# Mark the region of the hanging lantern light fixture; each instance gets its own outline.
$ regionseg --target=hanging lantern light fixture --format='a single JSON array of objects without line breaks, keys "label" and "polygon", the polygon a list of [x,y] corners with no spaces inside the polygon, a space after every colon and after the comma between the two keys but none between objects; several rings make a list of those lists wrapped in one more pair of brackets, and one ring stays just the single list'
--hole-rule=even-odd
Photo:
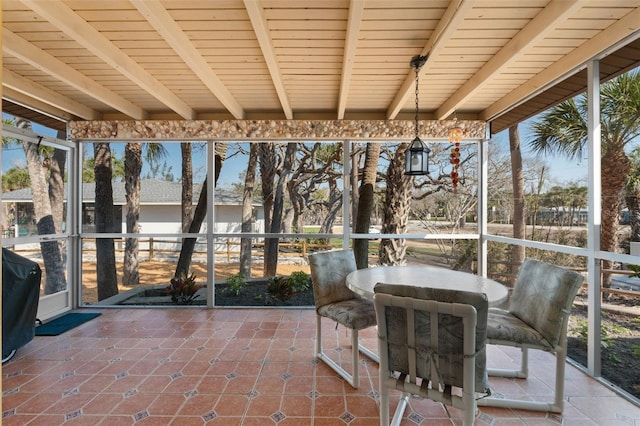
[{"label": "hanging lantern light fixture", "polygon": [[429,174],[429,156],[430,150],[419,137],[419,69],[426,63],[427,57],[418,55],[412,58],[410,62],[411,67],[415,69],[415,137],[412,141],[410,146],[405,155],[405,175],[425,175]]}]

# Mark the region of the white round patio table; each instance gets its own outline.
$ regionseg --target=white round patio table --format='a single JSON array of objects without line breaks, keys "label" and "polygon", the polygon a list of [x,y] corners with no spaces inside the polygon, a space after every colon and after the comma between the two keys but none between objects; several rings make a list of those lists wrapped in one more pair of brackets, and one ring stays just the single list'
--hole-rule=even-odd
[{"label": "white round patio table", "polygon": [[346,286],[356,293],[364,297],[372,299],[374,295],[374,287],[376,283],[411,285],[417,287],[426,287],[438,289],[456,290],[486,294],[490,306],[495,306],[500,304],[508,298],[508,288],[496,281],[470,273],[431,266],[383,266],[357,270],[348,274],[346,278]]}]

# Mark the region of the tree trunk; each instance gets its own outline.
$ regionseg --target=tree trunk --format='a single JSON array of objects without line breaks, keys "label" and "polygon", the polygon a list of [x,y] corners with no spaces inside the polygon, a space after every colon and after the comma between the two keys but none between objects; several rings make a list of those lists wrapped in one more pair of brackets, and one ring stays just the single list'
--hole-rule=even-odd
[{"label": "tree trunk", "polygon": [[[630,167],[630,163],[623,149],[615,149],[613,143],[609,143],[609,147],[602,156],[601,165],[602,169],[601,174],[602,205],[601,250],[613,253],[619,252],[618,247],[619,240],[618,239],[619,215],[626,176]],[[611,284],[611,273],[603,273],[603,287],[609,288]],[[603,260],[602,265],[603,269],[614,269],[614,262],[607,260]]]},{"label": "tree trunk", "polygon": [[[352,221],[356,218],[358,213],[359,195],[358,191],[354,191],[358,184],[360,158],[362,157],[362,151],[358,149],[354,152],[352,152],[351,161],[350,179],[351,181],[351,219]],[[348,224],[344,224],[344,226],[348,226]]]},{"label": "tree trunk", "polygon": [[294,208],[288,208],[284,210],[283,215],[282,223],[281,232],[290,234],[296,232],[293,223],[294,225],[296,214]]},{"label": "tree trunk", "polygon": [[[374,191],[377,174],[378,159],[380,154],[381,147],[380,143],[369,142],[366,149],[364,170],[362,180],[359,188],[358,195],[357,214],[355,218],[354,229],[356,233],[367,233],[371,224],[371,216],[374,204]],[[357,268],[362,269],[368,267],[368,257],[369,239],[354,239],[353,245]]]},{"label": "tree trunk", "polygon": [[[42,165],[37,144],[29,142],[23,142],[23,146],[26,156],[30,179],[36,225],[38,231],[38,235],[51,235],[56,233],[53,215]],[[40,243],[41,251],[44,265],[45,277],[44,294],[53,294],[66,289],[66,282],[60,249],[57,241],[45,241]]]},{"label": "tree trunk", "polygon": [[56,233],[62,233],[62,223],[64,219],[64,175],[65,171],[67,154],[65,150],[59,149],[55,149],[50,163],[49,176],[49,197]]},{"label": "tree trunk", "polygon": [[[251,143],[250,148],[248,164],[245,176],[245,182],[243,194],[242,219],[242,223],[241,230],[243,234],[252,232],[253,216],[253,195],[255,187],[255,181],[257,165],[259,144]],[[251,278],[252,254],[252,238],[241,238],[240,249],[240,274],[246,278]]]},{"label": "tree trunk", "polygon": [[[29,175],[32,194],[34,213],[38,235],[51,235],[56,233],[56,229],[49,192],[45,175],[39,152],[39,144],[23,141],[23,148],[25,153]],[[55,241],[44,241],[40,243],[41,252],[44,265],[45,279],[44,294],[52,294],[64,290],[67,286],[59,243]],[[31,124],[28,120],[16,119],[16,127],[21,128],[31,129]]]},{"label": "tree trunk", "polygon": [[[49,197],[54,224],[56,233],[63,233],[64,210],[65,204],[64,195],[65,191],[64,176],[66,164],[67,152],[61,149],[54,149],[50,164],[49,175]],[[66,262],[66,245],[67,239],[62,239],[58,241],[60,257],[63,266]],[[69,231],[65,227],[64,231]]]},{"label": "tree trunk", "polygon": [[[190,237],[184,238],[174,276],[177,278],[189,272],[193,254],[197,238]],[[205,178],[198,202],[194,211],[192,220],[187,233],[198,233],[206,216],[207,210],[207,180]],[[215,162],[214,187],[217,183],[221,169],[225,159],[228,143],[216,142],[214,148]],[[208,249],[212,250],[215,248],[211,247]]]},{"label": "tree trunk", "polygon": [[[405,153],[409,146],[409,143],[402,143],[398,147],[394,156],[393,160],[389,163],[387,175],[387,186],[385,196],[386,200],[383,212],[382,234],[386,233],[401,234],[405,233],[408,220],[410,205],[412,181],[411,177],[404,175],[404,159]],[[382,239],[380,243],[379,252],[379,261],[381,265],[401,265],[405,264],[406,240],[402,238],[395,239]]]},{"label": "tree trunk", "polygon": [[[142,145],[138,142],[128,142],[125,148],[125,186],[126,208],[126,232],[138,234],[140,230],[139,222],[140,206],[140,178],[142,167]],[[138,257],[139,251],[139,243],[138,238],[126,238],[125,245],[123,279],[122,281],[124,285],[138,285],[140,282]]]},{"label": "tree trunk", "polygon": [[[509,128],[510,156],[511,160],[512,176],[513,201],[514,205],[513,218],[513,237],[517,239],[526,239],[526,233],[525,209],[524,190],[524,181],[519,133],[517,125]],[[510,281],[513,286],[515,283],[515,278],[525,257],[525,246],[512,245],[511,254],[511,273],[513,277]]]},{"label": "tree trunk", "polygon": [[[288,143],[287,146],[282,169],[276,187],[274,200],[273,213],[271,220],[271,226],[270,233],[276,234],[281,232],[283,210],[284,208],[284,189],[295,159],[295,154],[297,147],[297,143]],[[265,239],[265,264],[266,276],[275,276],[277,271],[278,255],[279,238],[278,237]]]},{"label": "tree trunk", "polygon": [[181,150],[182,168],[181,176],[182,178],[181,214],[182,232],[187,234],[192,219],[193,205],[193,180],[192,157],[192,145],[188,142],[182,142],[180,145]]},{"label": "tree trunk", "polygon": [[[326,204],[327,206],[327,212],[321,224],[319,233],[332,233],[333,225],[338,214],[341,210],[343,205],[342,202],[343,196],[342,192],[338,190],[336,179],[332,177],[328,181],[328,199]],[[327,242],[325,238],[322,242]]]},{"label": "tree trunk", "polygon": [[[96,233],[110,233],[114,231],[114,214],[112,180],[111,152],[109,143],[96,143],[94,145],[95,199],[95,225]],[[96,238],[96,264],[98,295],[99,301],[118,294],[118,288],[114,242],[112,238]]]},{"label": "tree trunk", "polygon": [[[272,218],[274,203],[274,183],[276,172],[276,157],[274,144],[268,143],[263,143],[259,145],[259,156],[261,181],[263,196],[263,200],[265,228],[265,232],[269,232],[271,228]],[[268,246],[265,239],[264,250],[263,276],[267,276],[267,264],[266,260],[270,255]]]}]

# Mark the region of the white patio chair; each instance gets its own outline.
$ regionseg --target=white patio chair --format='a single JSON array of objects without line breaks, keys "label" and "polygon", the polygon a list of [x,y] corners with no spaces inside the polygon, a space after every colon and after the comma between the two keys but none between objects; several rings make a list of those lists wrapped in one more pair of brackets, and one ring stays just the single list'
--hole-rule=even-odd
[{"label": "white patio chair", "polygon": [[[336,250],[309,255],[309,261],[317,316],[316,337],[316,357],[325,363],[355,388],[359,387],[359,351],[376,361],[377,356],[359,343],[358,331],[376,325],[376,317],[373,302],[359,296],[345,286],[345,277],[356,268],[355,258],[352,250]],[[323,351],[321,322],[323,317],[330,318],[351,330],[352,354],[352,373],[350,374],[339,364]]]},{"label": "white patio chair", "polygon": [[512,399],[486,398],[479,401],[479,405],[561,413],[564,407],[564,382],[567,345],[567,326],[573,301],[584,280],[583,276],[578,273],[547,263],[531,259],[525,259],[518,276],[507,310],[493,308],[489,309],[487,332],[487,343],[491,344],[520,347],[522,352],[520,370],[488,369],[490,376],[521,378],[528,378],[528,349],[538,349],[552,353],[556,356],[555,389],[553,402],[532,401]]},{"label": "white patio chair", "polygon": [[[396,389],[403,392],[392,420],[391,425],[400,425],[410,395],[417,395],[463,410],[463,425],[473,425],[477,410],[476,393],[487,393],[489,389],[486,372],[486,356],[485,349],[488,302],[485,294],[378,283],[375,287],[374,301],[376,309],[378,325],[380,365],[379,371],[380,415],[380,426],[389,425],[389,389]],[[452,387],[459,387],[460,391],[452,392]]]}]

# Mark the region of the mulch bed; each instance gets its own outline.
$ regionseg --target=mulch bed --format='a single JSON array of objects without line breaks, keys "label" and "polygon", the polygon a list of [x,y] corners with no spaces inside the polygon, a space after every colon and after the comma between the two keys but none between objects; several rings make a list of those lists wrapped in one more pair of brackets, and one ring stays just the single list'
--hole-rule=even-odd
[{"label": "mulch bed", "polygon": [[286,301],[282,301],[274,298],[268,294],[266,282],[246,283],[239,295],[230,292],[228,286],[225,284],[215,286],[215,306],[230,306],[241,307],[245,306],[256,307],[260,306],[265,307],[281,307],[285,306],[298,307],[315,307],[312,288],[296,294],[290,299]]},{"label": "mulch bed", "polygon": [[[602,377],[640,400],[640,316],[617,312],[603,311],[602,316]],[[587,349],[586,334],[587,306],[574,305],[568,328],[568,357],[587,368]]]}]

